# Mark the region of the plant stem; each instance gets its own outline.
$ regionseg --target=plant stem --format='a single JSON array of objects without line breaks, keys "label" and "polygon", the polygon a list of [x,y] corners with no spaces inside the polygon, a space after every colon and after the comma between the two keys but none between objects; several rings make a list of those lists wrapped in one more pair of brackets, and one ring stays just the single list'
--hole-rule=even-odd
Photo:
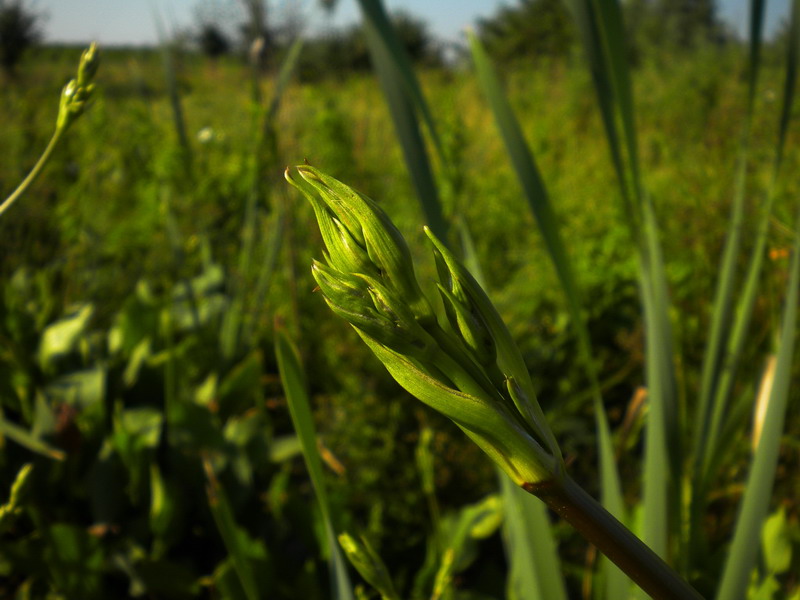
[{"label": "plant stem", "polygon": [[48,161],[66,129],[65,127],[57,127],[51,139],[43,153],[31,171],[12,194],[0,205],[0,216],[21,196],[22,196],[39,175]]},{"label": "plant stem", "polygon": [[543,501],[546,505],[576,528],[586,540],[594,545],[655,600],[702,600],[702,596],[646,545],[569,477],[535,484],[524,484],[523,488]]}]

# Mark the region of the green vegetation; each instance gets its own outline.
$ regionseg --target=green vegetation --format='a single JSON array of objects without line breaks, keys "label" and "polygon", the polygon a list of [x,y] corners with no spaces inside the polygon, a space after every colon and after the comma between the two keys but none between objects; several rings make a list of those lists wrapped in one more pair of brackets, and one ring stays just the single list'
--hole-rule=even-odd
[{"label": "green vegetation", "polygon": [[[571,51],[533,63],[500,61],[480,29],[471,42],[469,68],[449,70],[414,65],[379,3],[363,0],[363,48],[372,70],[298,81],[307,47],[286,49],[278,72],[266,76],[233,56],[105,49],[88,110],[65,131],[41,170],[0,219],[0,594],[21,598],[610,598],[640,597],[627,578],[588,547],[580,534],[519,487],[568,472],[567,497],[590,506],[589,492],[707,598],[797,598],[800,594],[800,533],[797,479],[800,412],[787,409],[800,374],[793,351],[798,283],[798,137],[793,99],[796,43],[724,44],[699,34],[692,49],[623,47],[616,3],[570,1]],[[78,49],[37,48],[25,55],[13,84],[0,89],[0,196],[7,197],[34,168],[53,131],[61,86],[81,58]],[[378,243],[355,226],[346,209],[332,221],[319,199],[310,204],[284,180],[284,169],[305,160],[290,178],[313,197],[328,188],[365,192],[396,231]],[[413,400],[386,372],[381,360],[401,383],[446,417]],[[511,423],[517,437],[497,436],[496,422]],[[478,446],[488,451],[516,481],[499,472]],[[546,499],[549,487],[525,486]],[[333,316],[325,301],[358,329]]]}]

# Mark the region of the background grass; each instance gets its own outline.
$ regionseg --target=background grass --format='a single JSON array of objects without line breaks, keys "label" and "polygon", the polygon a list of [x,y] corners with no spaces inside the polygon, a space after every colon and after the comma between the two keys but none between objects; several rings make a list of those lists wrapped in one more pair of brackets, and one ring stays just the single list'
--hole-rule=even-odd
[{"label": "background grass", "polygon": [[[211,63],[196,55],[177,55],[175,75],[192,153],[191,173],[176,131],[161,58],[157,52],[106,50],[95,103],[74,129],[33,191],[0,221],[0,401],[3,423],[21,426],[32,438],[66,454],[59,462],[6,434],[0,455],[0,490],[9,490],[23,463],[34,463],[23,511],[5,528],[0,560],[0,594],[97,598],[123,596],[329,598],[325,528],[303,466],[279,378],[273,343],[276,319],[299,340],[323,456],[331,515],[339,530],[363,532],[389,566],[403,598],[425,587],[418,576],[440,528],[415,460],[421,431],[430,428],[436,501],[445,515],[477,502],[498,488],[492,464],[448,422],[420,406],[397,387],[344,323],[332,318],[315,288],[308,266],[322,245],[309,208],[282,181],[283,167],[306,160],[379,201],[427,265],[423,285],[433,277],[421,230],[423,218],[377,79],[367,74],[288,86],[276,117],[276,157],[265,165],[257,216],[246,210],[254,185],[257,110],[252,104],[248,67],[230,58]],[[628,502],[641,495],[635,485],[642,460],[642,414],[631,409],[645,367],[634,248],[617,210],[617,186],[588,74],[578,58],[516,67],[501,73],[510,102],[540,168],[587,302],[586,315]],[[574,477],[597,494],[595,427],[589,386],[557,278],[472,71],[417,71],[446,153],[461,177],[459,197],[442,194],[443,212],[461,216],[469,227],[491,296],[520,346]],[[671,294],[680,390],[696,390],[734,179],[747,87],[744,50],[705,48],[686,56],[650,54],[632,73],[641,161],[659,220]],[[76,63],[79,51],[43,49],[30,56],[19,80],[0,88],[0,190],[10,191],[34,163],[51,134],[60,88]],[[789,175],[777,190],[765,278],[735,394],[753,396],[781,312],[799,183]],[[767,52],[754,107],[746,208],[752,220],[771,174],[783,71],[779,55]],[[702,576],[717,577],[749,460],[749,438],[736,439],[728,465],[717,481],[706,527],[715,549]],[[472,539],[451,588],[500,598],[505,586],[500,533]],[[789,410],[775,494],[785,512],[792,565],[798,567],[798,412]],[[242,262],[244,224],[253,227],[260,245],[281,232],[280,254],[262,300],[242,299],[266,255]],[[579,597],[587,546],[558,522],[554,527],[571,597]],[[233,305],[244,311],[250,334],[226,354],[220,350],[224,315]],[[77,333],[60,349],[44,343],[48,325],[72,323]],[[789,129],[783,173],[798,172],[797,131]],[[796,568],[777,573],[782,594],[797,589]],[[433,153],[436,181],[446,179]]]}]

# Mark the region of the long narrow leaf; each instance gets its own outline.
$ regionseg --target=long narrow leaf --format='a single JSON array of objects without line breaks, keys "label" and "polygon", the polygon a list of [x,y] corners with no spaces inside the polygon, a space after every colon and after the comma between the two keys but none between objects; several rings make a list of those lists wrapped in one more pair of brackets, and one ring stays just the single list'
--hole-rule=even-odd
[{"label": "long narrow leaf", "polygon": [[800,280],[800,214],[798,213],[794,246],[784,311],[774,379],[762,431],[746,487],[732,543],[717,596],[717,600],[737,600],[742,597],[742,590],[746,589],[751,572],[756,563],[761,529],[768,510],[777,467],[781,437],[783,429],[792,373]]},{"label": "long narrow leaf", "polygon": [[698,470],[695,483],[697,489],[704,489],[708,476],[709,462],[715,451],[716,440],[719,430],[719,421],[724,411],[724,400],[717,393],[725,349],[729,342],[729,338],[735,280],[735,270],[743,235],[746,177],[753,106],[760,64],[760,50],[764,5],[763,0],[751,0],[751,7],[749,67],[746,115],[743,121],[733,203],[731,209],[731,216],[720,268],[720,274],[715,294],[709,340],[706,349],[702,368],[700,396],[695,417],[695,441],[693,449],[695,463]]},{"label": "long narrow leaf", "polygon": [[621,148],[617,123],[616,108],[617,101],[615,92],[606,63],[596,12],[591,0],[568,0],[568,5],[573,12],[594,84],[614,168],[619,182],[623,204],[622,218],[634,236],[640,223],[639,207],[632,197],[626,173],[624,158]]},{"label": "long narrow leaf", "polygon": [[398,41],[380,0],[359,0],[364,18],[365,35],[375,71],[387,101],[394,125],[413,184],[421,205],[427,224],[440,239],[447,240],[446,225],[427,152],[417,118],[417,109],[423,114],[432,133],[433,129],[432,121],[408,60]]},{"label": "long narrow leaf", "polygon": [[666,556],[670,511],[666,508],[679,506],[678,486],[668,484],[680,480],[681,459],[679,453],[678,411],[672,353],[672,336],[669,318],[666,280],[655,217],[650,199],[645,195],[641,181],[636,136],[633,98],[624,43],[622,13],[618,1],[570,0],[593,78],[614,166],[618,177],[623,205],[623,215],[636,243],[638,253],[640,288],[644,307],[646,338],[646,371],[651,409],[647,427],[644,476],[644,539],[660,556]]},{"label": "long narrow leaf", "polygon": [[411,61],[392,25],[381,0],[358,0],[364,19],[365,28],[371,39],[370,51],[380,48],[382,54],[386,56],[387,62],[393,65],[396,75],[404,87],[406,93],[410,96],[411,102],[420,112],[437,150],[441,153],[442,145],[431,113],[418,82],[414,74]]},{"label": "long narrow leaf", "polygon": [[515,485],[502,471],[499,475],[505,513],[505,520],[503,530],[510,565],[508,581],[507,597],[511,600],[558,600],[567,598],[561,569],[545,506],[536,498]]},{"label": "long narrow leaf", "polygon": [[[531,208],[564,292],[571,320],[577,334],[581,355],[593,389],[594,411],[599,433],[598,437],[603,505],[616,517],[623,518],[624,506],[618,472],[616,467],[608,422],[600,393],[600,388],[592,359],[590,336],[581,311],[582,303],[555,213],[550,202],[546,188],[520,127],[487,54],[476,36],[470,32],[469,42],[479,81],[492,109],[495,119],[518,178]],[[608,563],[611,570],[607,577],[608,588],[617,593],[627,585],[627,579],[616,567]]]},{"label": "long narrow leaf", "polygon": [[269,107],[266,119],[272,119],[277,112],[284,94],[287,86],[296,68],[304,43],[303,37],[298,37],[291,45],[287,54],[282,63],[276,80],[272,98]]},{"label": "long narrow leaf", "polygon": [[279,370],[293,424],[301,443],[303,454],[324,522],[330,551],[332,588],[338,600],[352,600],[352,589],[344,560],[335,535],[330,508],[324,483],[322,465],[317,447],[315,430],[302,370],[296,351],[284,332],[279,330],[275,337],[275,347]]},{"label": "long narrow leaf", "polygon": [[642,186],[639,164],[638,147],[634,110],[634,103],[627,58],[626,39],[621,7],[618,1],[592,0],[594,10],[599,20],[599,41],[606,59],[606,67],[609,79],[614,90],[614,96],[621,124],[630,173],[631,197],[637,197],[641,202]]},{"label": "long narrow leaf", "polygon": [[450,221],[444,216],[440,198],[418,121],[419,114],[433,142],[436,153],[446,173],[453,167],[444,148],[429,107],[412,67],[411,61],[389,19],[381,0],[359,0],[364,22],[367,40],[374,67],[388,104],[395,128],[414,187],[429,225],[438,238],[448,244],[447,230],[452,223],[461,239],[465,263],[479,282],[484,283],[483,271],[473,250],[472,237],[465,220],[453,214]]},{"label": "long narrow leaf", "polygon": [[5,436],[22,446],[35,453],[43,455],[56,460],[63,460],[67,457],[64,452],[48,444],[25,429],[13,423],[6,420],[0,416],[0,436]]},{"label": "long narrow leaf", "polygon": [[251,562],[248,556],[242,532],[235,519],[234,514],[224,490],[214,475],[212,466],[206,458],[204,464],[207,476],[207,490],[209,505],[215,522],[236,573],[248,600],[258,600],[260,596]]}]

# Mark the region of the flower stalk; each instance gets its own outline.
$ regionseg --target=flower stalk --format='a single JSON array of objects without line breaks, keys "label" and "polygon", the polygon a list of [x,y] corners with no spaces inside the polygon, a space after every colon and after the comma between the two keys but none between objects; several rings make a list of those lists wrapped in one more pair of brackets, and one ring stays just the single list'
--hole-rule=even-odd
[{"label": "flower stalk", "polygon": [[47,146],[37,162],[29,173],[14,191],[0,205],[0,217],[5,212],[25,193],[38,177],[52,156],[54,151],[69,128],[84,112],[95,90],[95,86],[92,82],[99,66],[99,52],[94,42],[82,54],[79,64],[76,78],[69,81],[62,90],[55,130]]}]

